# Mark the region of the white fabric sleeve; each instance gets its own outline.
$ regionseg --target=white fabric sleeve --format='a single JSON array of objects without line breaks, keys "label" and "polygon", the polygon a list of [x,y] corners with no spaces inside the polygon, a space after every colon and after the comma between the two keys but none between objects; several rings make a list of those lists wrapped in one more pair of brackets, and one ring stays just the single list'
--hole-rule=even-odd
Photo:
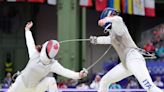
[{"label": "white fabric sleeve", "polygon": [[111,37],[109,36],[99,36],[101,37],[97,37],[97,43],[95,44],[111,44]]},{"label": "white fabric sleeve", "polygon": [[59,75],[69,78],[76,79],[80,79],[79,73],[65,68],[60,64],[59,64],[57,60],[55,60],[54,63],[51,68],[51,72],[53,72]]},{"label": "white fabric sleeve", "polygon": [[31,32],[29,29],[25,29],[25,33],[26,43],[28,50],[29,58],[31,58],[33,54],[37,51],[35,47],[35,43]]}]

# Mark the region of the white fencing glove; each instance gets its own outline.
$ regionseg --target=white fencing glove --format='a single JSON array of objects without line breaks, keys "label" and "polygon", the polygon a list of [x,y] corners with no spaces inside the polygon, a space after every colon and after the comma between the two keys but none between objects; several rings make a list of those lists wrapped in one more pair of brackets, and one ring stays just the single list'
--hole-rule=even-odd
[{"label": "white fencing glove", "polygon": [[97,37],[95,36],[90,36],[90,43],[95,44],[97,44]]}]

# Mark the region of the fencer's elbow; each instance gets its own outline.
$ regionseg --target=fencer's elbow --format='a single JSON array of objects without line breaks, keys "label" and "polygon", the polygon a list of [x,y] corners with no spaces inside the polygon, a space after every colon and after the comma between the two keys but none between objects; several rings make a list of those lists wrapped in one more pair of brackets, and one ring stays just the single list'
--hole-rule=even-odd
[{"label": "fencer's elbow", "polygon": [[122,17],[118,16],[115,16],[114,19],[116,21],[123,21]]}]

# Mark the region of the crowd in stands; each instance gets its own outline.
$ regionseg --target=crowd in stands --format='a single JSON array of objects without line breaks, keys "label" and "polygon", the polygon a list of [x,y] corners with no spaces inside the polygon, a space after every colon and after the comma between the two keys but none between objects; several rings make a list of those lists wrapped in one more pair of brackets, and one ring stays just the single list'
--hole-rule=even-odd
[{"label": "crowd in stands", "polygon": [[12,83],[12,77],[11,73],[7,73],[5,77],[2,82],[2,86],[1,84],[2,88],[5,88],[3,89],[9,88]]},{"label": "crowd in stands", "polygon": [[148,43],[145,43],[143,48],[147,51],[150,52],[155,53],[155,54],[157,58],[162,60],[163,62],[164,56],[164,24],[161,24],[153,28],[150,34],[147,35],[151,35],[150,38],[145,41],[146,42]]},{"label": "crowd in stands", "polygon": [[[93,80],[87,81],[87,82],[85,81],[81,82],[77,80],[71,79],[66,80],[68,81],[62,81],[58,82],[58,88],[65,89],[69,88],[82,89],[96,89],[96,91],[99,87],[100,81],[103,75],[100,74],[102,73],[97,73],[96,75],[95,73]],[[123,80],[120,82],[114,83],[109,86],[109,89],[138,89],[142,88],[138,82],[135,78],[134,76],[130,76],[132,77],[128,77],[128,78]],[[2,88],[5,89],[9,88],[9,86],[13,83],[12,78],[12,77],[11,73],[7,73],[6,76],[2,82]],[[156,85],[161,88],[164,88],[164,77],[162,80],[162,78],[163,76],[161,76],[157,75],[156,77],[155,75],[153,80],[155,84]]]},{"label": "crowd in stands", "polygon": [[[58,88],[64,89],[68,88],[83,89],[97,89],[99,88],[99,84],[101,79],[104,74],[117,64],[120,62],[117,60],[113,60],[115,61],[108,61],[104,62],[102,71],[98,73],[96,73],[92,75],[91,74],[92,78],[89,78],[84,81],[78,80],[69,79],[66,81],[59,81],[58,84]],[[154,82],[158,87],[163,88],[164,88],[164,62],[154,59],[152,59],[147,61],[147,66],[150,73]],[[138,89],[142,88],[138,82],[135,78],[136,77],[130,76],[132,77],[129,77],[119,82],[111,84],[109,87],[109,89]],[[10,87],[9,86],[12,84],[13,80],[12,82],[12,76],[10,72],[8,72],[3,80],[2,83],[1,87],[5,89]]]}]

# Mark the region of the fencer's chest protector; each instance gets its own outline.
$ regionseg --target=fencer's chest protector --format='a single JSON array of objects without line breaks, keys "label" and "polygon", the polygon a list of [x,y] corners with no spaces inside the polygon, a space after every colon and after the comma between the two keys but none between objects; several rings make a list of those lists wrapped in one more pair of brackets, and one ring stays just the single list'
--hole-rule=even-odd
[{"label": "fencer's chest protector", "polygon": [[130,35],[127,28],[122,19],[123,18],[117,17],[119,18],[115,20],[117,21],[113,21],[112,26],[112,31],[110,32],[111,36],[111,42],[113,47],[114,47],[120,58],[120,59],[125,66],[126,64],[125,65],[126,61],[126,58],[127,54],[131,48],[129,47],[137,48],[137,47]]},{"label": "fencer's chest protector", "polygon": [[21,75],[23,80],[26,87],[34,87],[46,76],[47,76],[50,71],[52,64],[45,65],[40,61],[39,56],[38,57],[31,59],[26,67],[23,71]]}]

